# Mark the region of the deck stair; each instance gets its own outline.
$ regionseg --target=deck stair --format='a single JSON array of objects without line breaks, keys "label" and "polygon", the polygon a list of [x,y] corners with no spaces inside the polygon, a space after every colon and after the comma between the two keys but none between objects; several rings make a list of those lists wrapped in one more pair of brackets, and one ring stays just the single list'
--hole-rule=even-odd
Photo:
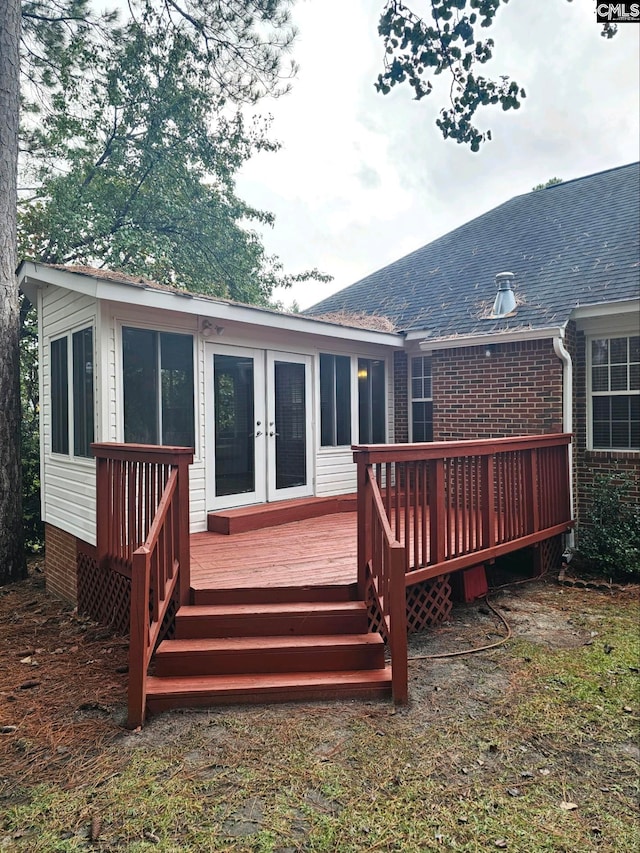
[{"label": "deck stair", "polygon": [[208,531],[228,535],[230,535],[277,526],[291,522],[344,512],[356,512],[356,494],[344,494],[325,497],[315,497],[265,503],[221,511],[208,513]]},{"label": "deck stair", "polygon": [[173,708],[242,703],[365,697],[391,697],[391,671],[385,664],[383,641],[378,633],[368,633],[368,617],[365,602],[353,600],[353,585],[341,586],[299,588],[295,597],[295,588],[257,588],[230,590],[192,590],[193,604],[182,607],[177,611],[175,637],[163,641],[156,650],[152,674],[147,679],[147,703],[151,713]]}]

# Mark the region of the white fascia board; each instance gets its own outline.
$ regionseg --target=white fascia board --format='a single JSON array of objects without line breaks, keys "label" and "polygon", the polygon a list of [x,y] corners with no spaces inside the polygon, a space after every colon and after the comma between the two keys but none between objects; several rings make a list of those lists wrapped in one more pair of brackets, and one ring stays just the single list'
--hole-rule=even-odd
[{"label": "white fascia board", "polygon": [[548,339],[557,337],[564,338],[565,332],[565,326],[554,326],[545,328],[527,329],[519,329],[481,334],[465,335],[443,338],[426,338],[418,333],[410,333],[414,338],[419,340],[419,350],[427,352],[438,350],[453,349],[533,340]]},{"label": "white fascia board", "polygon": [[397,348],[403,348],[404,338],[401,334],[343,326],[299,315],[284,314],[255,306],[240,305],[204,297],[197,293],[164,291],[141,285],[134,285],[103,280],[86,274],[72,273],[40,266],[31,262],[21,264],[21,286],[52,284],[102,300],[180,312],[220,321],[237,322],[255,326],[352,341],[362,342]]},{"label": "white fascia board", "polygon": [[624,300],[621,301],[579,306],[574,309],[571,314],[571,318],[577,321],[589,319],[595,319],[616,316],[614,315],[636,314],[640,314],[640,298],[636,299]]}]

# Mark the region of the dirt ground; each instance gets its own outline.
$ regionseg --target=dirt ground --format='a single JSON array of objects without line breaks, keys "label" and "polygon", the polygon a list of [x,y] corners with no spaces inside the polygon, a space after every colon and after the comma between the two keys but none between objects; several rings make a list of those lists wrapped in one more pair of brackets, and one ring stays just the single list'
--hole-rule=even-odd
[{"label": "dirt ground", "polygon": [[[114,743],[126,745],[129,739],[150,744],[165,739],[170,728],[184,725],[185,711],[163,715],[150,721],[143,732],[131,737],[125,729],[128,640],[111,633],[46,593],[40,563],[33,562],[28,581],[0,589],[0,713],[2,773],[26,781],[35,776],[38,781],[58,779],[71,772],[76,776],[92,764],[92,757]],[[410,636],[410,690],[412,705],[420,708],[420,725],[427,726],[448,713],[465,716],[474,714],[508,687],[509,673],[499,666],[499,652],[430,659],[434,656],[497,643],[506,633],[503,623],[481,600],[468,604],[456,604],[449,620],[434,629]],[[514,636],[555,649],[578,647],[591,640],[588,629],[580,625],[581,601],[592,594],[586,591],[567,590],[552,581],[501,588],[490,599],[507,620]],[[635,595],[638,590],[632,588],[618,595]],[[306,705],[293,705],[303,713]]]},{"label": "dirt ground", "polygon": [[[32,784],[47,783],[70,788],[108,778],[131,753],[184,739],[185,729],[206,731],[207,749],[195,748],[180,755],[181,766],[206,775],[216,751],[230,751],[229,730],[215,723],[224,710],[172,712],[150,720],[141,732],[131,733],[125,729],[127,643],[46,594],[40,567],[35,563],[27,581],[0,589],[0,810],[20,800],[20,792]],[[433,630],[410,637],[410,707],[399,711],[418,734],[443,722],[478,718],[508,690],[514,672],[504,665],[504,645],[478,654],[432,657],[499,643],[506,633],[505,624],[483,600],[456,606],[449,620]],[[598,641],[584,616],[585,605],[603,592],[564,588],[551,579],[496,590],[489,600],[505,619],[514,638],[553,650],[578,648]],[[288,705],[286,710],[241,708],[238,715],[281,714],[312,716],[322,711],[325,741],[316,748],[330,756],[351,736],[349,721],[354,715],[396,714],[391,704],[367,702]],[[258,800],[244,803],[231,814],[226,824],[230,838],[249,835],[260,827],[262,805]],[[640,762],[640,747],[631,742],[615,746],[615,754],[599,756],[602,763],[619,761],[622,748],[625,759]],[[637,587],[612,593],[622,602],[637,597]],[[527,757],[532,766],[544,760],[542,744],[542,754]],[[334,808],[323,800],[311,804],[321,810]],[[322,798],[321,792],[311,791],[309,797]],[[453,766],[450,773],[459,775],[461,767]]]}]

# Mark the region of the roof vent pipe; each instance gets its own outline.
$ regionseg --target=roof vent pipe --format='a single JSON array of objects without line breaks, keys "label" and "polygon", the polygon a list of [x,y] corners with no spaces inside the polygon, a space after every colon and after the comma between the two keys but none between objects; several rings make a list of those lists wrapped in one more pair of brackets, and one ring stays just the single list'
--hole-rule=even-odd
[{"label": "roof vent pipe", "polygon": [[495,299],[490,317],[492,319],[496,319],[508,316],[516,310],[516,301],[512,286],[515,275],[511,272],[503,272],[496,275],[496,283],[498,288],[498,292]]}]

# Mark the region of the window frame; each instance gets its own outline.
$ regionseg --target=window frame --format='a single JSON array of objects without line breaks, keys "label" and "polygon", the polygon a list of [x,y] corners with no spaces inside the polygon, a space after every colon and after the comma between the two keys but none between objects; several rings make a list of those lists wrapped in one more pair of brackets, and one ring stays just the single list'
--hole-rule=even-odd
[{"label": "window frame", "polygon": [[[343,353],[322,352],[318,353],[318,393],[319,425],[318,429],[320,450],[325,450],[345,448],[351,448],[353,432],[353,390],[352,386],[353,360],[351,356]],[[331,443],[324,443],[323,436],[322,375],[322,368],[323,358],[332,359],[331,420]],[[338,442],[338,384],[337,359],[343,359],[347,366],[346,385],[348,396],[347,403],[346,420],[348,435],[346,442]]]},{"label": "window frame", "polygon": [[[70,410],[72,401],[69,392],[69,332],[50,339],[49,344],[49,400],[51,429],[50,434],[50,453],[59,456],[69,457],[71,444],[69,432],[73,418]],[[62,348],[64,343],[63,351],[54,357],[54,346]]]},{"label": "window frame", "polygon": [[[49,338],[49,405],[51,425],[49,455],[70,460],[91,462],[93,457],[90,451],[90,444],[96,441],[97,412],[96,373],[96,333],[94,323],[88,323]],[[89,401],[86,394],[82,395],[85,408],[84,415],[87,423],[86,415],[90,410],[90,419],[92,427],[92,436],[88,444],[86,453],[78,452],[77,430],[78,420],[76,385],[76,354],[75,341],[86,332],[91,332],[91,342],[89,350],[91,357],[91,393]],[[66,354],[64,375],[66,395],[65,418],[65,426],[66,450],[54,449],[54,432],[53,425],[55,404],[54,399],[54,360],[52,355],[53,345],[65,341]],[[91,409],[85,409],[88,401]],[[86,347],[81,352],[86,353]]]},{"label": "window frame", "polygon": [[124,356],[124,330],[131,330],[135,332],[147,332],[155,334],[157,343],[154,354],[155,360],[155,374],[156,378],[155,387],[156,427],[159,431],[158,437],[160,442],[157,446],[162,446],[163,412],[162,385],[162,348],[160,344],[161,335],[174,335],[191,338],[192,392],[193,441],[194,457],[199,459],[198,449],[199,441],[198,367],[197,335],[192,328],[184,329],[179,329],[173,326],[169,327],[157,323],[148,325],[137,321],[132,321],[127,318],[118,321],[119,335],[119,343],[117,356],[119,384],[118,402],[121,414],[118,420],[119,440],[125,443],[136,443],[125,441],[125,397]]},{"label": "window frame", "polygon": [[[375,444],[387,444],[389,429],[389,389],[388,385],[389,367],[386,357],[358,356],[356,362],[357,384],[357,418],[358,440],[360,445]],[[373,381],[368,382],[368,398],[367,403],[372,441],[363,440],[361,432],[362,428],[361,421],[361,378],[360,374],[361,368],[361,362],[366,362],[370,365],[375,362],[382,364],[383,371],[382,390],[384,396],[382,425],[383,429],[382,441],[378,442],[374,440],[373,405]],[[370,378],[373,373],[369,373]]]},{"label": "window frame", "polygon": [[[595,446],[593,432],[593,402],[595,397],[610,399],[614,397],[640,396],[640,390],[628,388],[616,391],[609,390],[603,391],[593,391],[593,362],[592,358],[593,350],[593,342],[597,340],[605,340],[609,342],[615,339],[630,339],[638,336],[637,332],[626,330],[615,330],[608,328],[601,331],[592,331],[585,335],[586,398],[586,449],[594,452],[632,454],[640,454],[640,447],[605,447]],[[627,342],[627,359],[625,363],[628,371],[630,364],[635,363],[630,361],[629,345]],[[608,367],[612,366],[609,360]]]},{"label": "window frame", "polygon": [[[423,353],[413,354],[409,353],[408,358],[408,403],[409,407],[408,418],[410,426],[410,442],[417,442],[414,433],[414,403],[431,403],[431,438],[423,440],[426,442],[433,442],[433,362],[432,355]],[[413,361],[421,358],[423,362],[423,369],[425,360],[429,361],[429,380],[431,396],[413,397]],[[424,368],[419,378],[422,380],[422,387],[424,392]]]}]

